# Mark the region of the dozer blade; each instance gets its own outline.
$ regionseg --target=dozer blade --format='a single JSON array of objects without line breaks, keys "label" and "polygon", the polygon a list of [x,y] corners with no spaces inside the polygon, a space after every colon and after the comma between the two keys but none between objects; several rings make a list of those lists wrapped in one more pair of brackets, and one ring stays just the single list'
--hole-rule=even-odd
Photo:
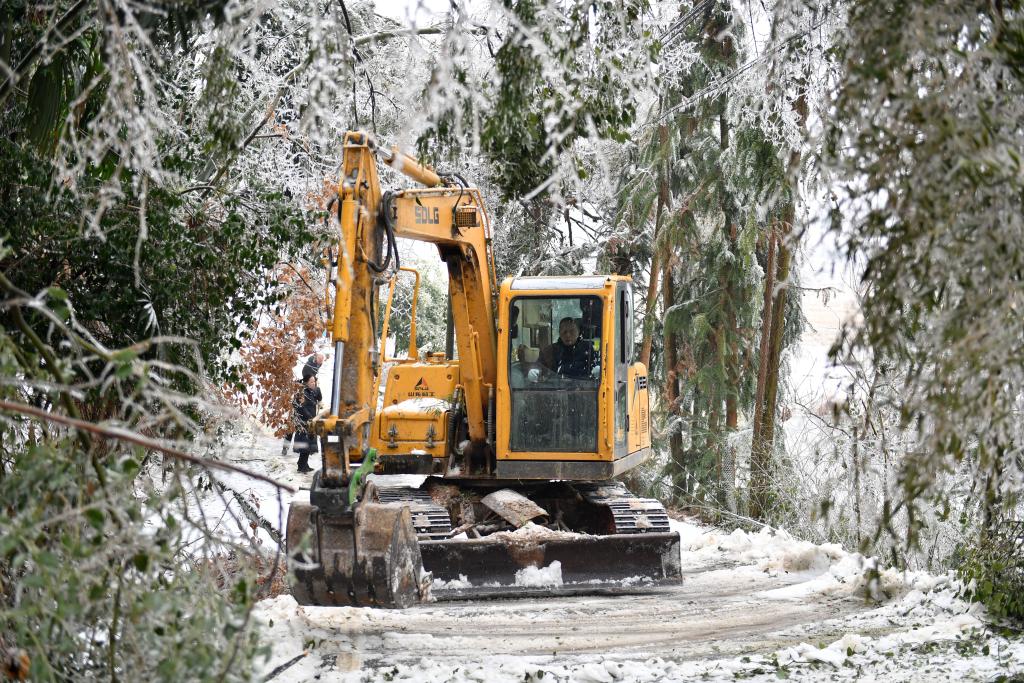
[{"label": "dozer blade", "polygon": [[682,580],[679,536],[677,532],[659,533],[553,537],[527,541],[504,542],[487,538],[467,540],[420,541],[424,569],[432,573],[434,581],[432,593],[436,599],[459,599],[484,597],[635,592],[655,586],[679,585]]},{"label": "dozer blade", "polygon": [[417,541],[408,507],[359,502],[346,512],[327,514],[319,508],[308,504],[293,503],[289,511],[286,542],[290,568],[291,593],[299,604],[330,606],[368,606],[392,608],[404,608],[427,599],[429,594]]}]

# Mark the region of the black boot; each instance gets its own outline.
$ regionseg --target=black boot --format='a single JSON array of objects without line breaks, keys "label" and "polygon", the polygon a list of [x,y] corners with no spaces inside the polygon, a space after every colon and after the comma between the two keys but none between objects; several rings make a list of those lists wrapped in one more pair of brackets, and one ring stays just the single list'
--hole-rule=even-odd
[{"label": "black boot", "polygon": [[309,452],[303,452],[299,454],[298,462],[298,466],[297,471],[300,473],[306,473],[314,471],[308,465]]}]

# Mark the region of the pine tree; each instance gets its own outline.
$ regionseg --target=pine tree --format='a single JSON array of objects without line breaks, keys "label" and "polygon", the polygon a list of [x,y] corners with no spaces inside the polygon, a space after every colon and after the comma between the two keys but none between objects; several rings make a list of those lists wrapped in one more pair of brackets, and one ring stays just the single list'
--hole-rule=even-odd
[{"label": "pine tree", "polygon": [[[666,477],[681,500],[699,500],[733,509],[742,506],[742,496],[733,495],[737,474],[748,454],[744,444],[745,428],[755,417],[762,426],[766,409],[774,418],[778,391],[765,400],[768,387],[778,387],[780,352],[798,336],[799,302],[784,295],[792,277],[788,263],[794,247],[792,230],[782,247],[787,265],[779,274],[779,224],[793,225],[795,200],[787,179],[786,148],[778,131],[785,125],[769,100],[783,91],[751,93],[751,83],[739,81],[744,29],[741,18],[733,14],[727,2],[686,7],[666,31],[665,59],[687,65],[682,72],[664,77],[659,101],[632,161],[638,170],[620,190],[619,221],[646,227],[634,244],[648,244],[649,273],[640,356],[664,382],[663,406],[668,434]],[[769,435],[769,447],[759,449],[758,469],[768,473],[779,441]],[[771,314],[771,302],[778,300],[777,317]],[[766,477],[757,477],[757,486],[768,486]],[[652,353],[661,341],[661,358]]]},{"label": "pine tree", "polygon": [[[681,197],[677,223],[665,234],[669,250],[664,264],[666,355],[671,397],[678,385],[678,400],[669,407],[686,430],[685,439],[676,439],[668,468],[673,478],[691,496],[734,508],[735,444],[731,437],[738,430],[740,410],[748,406],[753,385],[746,367],[751,363],[752,321],[759,303],[753,294],[757,279],[755,248],[758,226],[742,213],[737,203],[729,166],[746,134],[734,130],[730,112],[730,94],[726,88],[719,88],[713,97],[703,97],[676,117],[676,129],[680,132],[677,195]],[[674,99],[691,99],[736,68],[739,55],[735,37],[742,27],[726,3],[715,3],[683,32],[686,40],[695,46],[698,58],[687,72],[680,77]]]}]

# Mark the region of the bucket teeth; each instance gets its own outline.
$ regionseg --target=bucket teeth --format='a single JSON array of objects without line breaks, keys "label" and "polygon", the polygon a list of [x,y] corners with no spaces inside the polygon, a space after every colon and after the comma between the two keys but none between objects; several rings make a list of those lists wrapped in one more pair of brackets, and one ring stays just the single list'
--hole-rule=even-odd
[{"label": "bucket teeth", "polygon": [[430,578],[423,571],[420,551],[408,508],[359,502],[349,511],[339,514],[327,514],[312,505],[293,504],[289,512],[287,544],[291,573],[291,591],[297,602],[306,605],[341,605],[404,608],[430,598],[426,582]]}]

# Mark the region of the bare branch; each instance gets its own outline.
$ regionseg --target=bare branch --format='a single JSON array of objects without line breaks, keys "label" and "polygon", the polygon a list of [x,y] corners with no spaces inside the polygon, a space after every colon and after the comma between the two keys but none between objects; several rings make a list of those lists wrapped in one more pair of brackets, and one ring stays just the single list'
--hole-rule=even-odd
[{"label": "bare branch", "polygon": [[147,449],[155,450],[177,459],[208,468],[235,472],[264,482],[293,493],[296,489],[266,476],[232,464],[195,456],[167,446],[123,428],[106,426],[45,411],[36,407],[4,400],[0,400],[0,410],[33,416],[48,421],[64,424],[106,438],[129,442]]}]

